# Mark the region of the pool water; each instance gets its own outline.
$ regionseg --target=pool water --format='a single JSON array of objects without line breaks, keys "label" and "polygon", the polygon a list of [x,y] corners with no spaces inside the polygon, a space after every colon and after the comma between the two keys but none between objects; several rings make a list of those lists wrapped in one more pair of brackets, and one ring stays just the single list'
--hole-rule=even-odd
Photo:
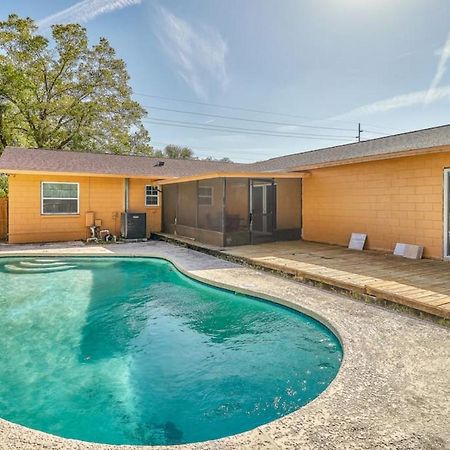
[{"label": "pool water", "polygon": [[180,444],[214,439],[245,431],[290,413],[318,396],[336,376],[342,357],[342,349],[335,335],[320,323],[307,316],[268,302],[208,286],[184,276],[166,261],[151,258],[1,258],[0,266],[0,417],[16,423],[63,437],[110,444]]}]

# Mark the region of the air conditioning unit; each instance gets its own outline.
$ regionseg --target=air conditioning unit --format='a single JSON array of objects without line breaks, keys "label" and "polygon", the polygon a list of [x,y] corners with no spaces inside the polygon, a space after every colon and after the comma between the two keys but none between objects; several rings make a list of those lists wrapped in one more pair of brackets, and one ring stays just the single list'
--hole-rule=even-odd
[{"label": "air conditioning unit", "polygon": [[121,234],[123,238],[128,239],[141,239],[146,238],[146,213],[133,213],[130,212],[126,213],[121,213]]}]

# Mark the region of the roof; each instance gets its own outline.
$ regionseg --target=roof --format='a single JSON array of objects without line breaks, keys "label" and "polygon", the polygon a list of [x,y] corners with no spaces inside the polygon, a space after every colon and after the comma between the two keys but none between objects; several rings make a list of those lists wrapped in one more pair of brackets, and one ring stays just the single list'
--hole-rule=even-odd
[{"label": "roof", "polygon": [[84,152],[38,149],[31,149],[12,147],[6,147],[0,159],[0,171],[9,173],[22,172],[28,172],[100,175],[153,178],[168,178],[195,175],[203,173],[241,170],[241,166],[244,166],[243,171],[247,165],[243,164],[210,161],[161,158],[138,156],[130,156]]},{"label": "roof", "polygon": [[199,160],[192,160],[118,155],[72,151],[7,147],[0,158],[0,172],[13,173],[51,173],[133,177],[162,179],[214,174],[243,173],[280,172],[306,170],[318,167],[351,163],[375,159],[383,159],[441,150],[450,151],[450,124],[438,127],[431,128],[354,143],[337,146],[274,158],[264,161],[248,164]]},{"label": "roof", "polygon": [[425,152],[438,147],[450,147],[450,124],[442,126],[425,129],[354,143],[342,145],[279,157],[252,164],[254,170],[267,171],[294,169],[304,170],[325,165],[336,165],[348,162],[357,162],[358,160],[381,159],[397,156],[405,156],[409,153]]}]

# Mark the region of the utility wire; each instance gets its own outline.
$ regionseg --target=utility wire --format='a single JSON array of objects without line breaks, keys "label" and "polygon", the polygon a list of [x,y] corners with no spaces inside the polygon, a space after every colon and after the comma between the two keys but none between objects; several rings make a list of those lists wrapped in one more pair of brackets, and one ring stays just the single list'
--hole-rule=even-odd
[{"label": "utility wire", "polygon": [[[261,110],[240,107],[234,106],[223,105],[211,103],[197,101],[178,99],[174,98],[148,94],[143,93],[133,92],[134,95],[164,100],[176,102],[187,103],[199,105],[219,108],[233,110],[237,110],[255,113],[274,115],[289,117],[299,118],[309,120],[321,120],[319,119],[314,119],[310,117],[303,116],[284,113],[280,113]],[[345,123],[355,123],[349,121]]]},{"label": "utility wire", "polygon": [[317,139],[325,140],[334,139],[344,141],[355,138],[353,136],[308,134],[294,133],[274,132],[258,129],[253,129],[237,127],[231,127],[215,125],[214,126],[210,125],[197,123],[193,122],[177,121],[163,119],[153,118],[151,119],[143,119],[144,122],[161,125],[174,126],[184,128],[191,128],[209,130],[234,132],[242,134],[247,134],[294,138]]},{"label": "utility wire", "polygon": [[[329,121],[350,124],[354,125],[356,130],[357,125],[357,121],[348,121],[336,119],[322,119],[305,116],[286,113],[263,110],[239,107],[198,101],[155,95],[139,92],[132,93],[137,96],[152,98],[160,100],[167,101],[192,104],[225,109],[232,110],[236,110],[268,115],[289,117],[294,118],[299,118],[305,120],[320,122],[325,122]],[[400,132],[400,130],[373,124],[365,124],[372,128],[376,128],[391,131]]]},{"label": "utility wire", "polygon": [[317,126],[284,122],[269,121],[229,116],[191,111],[173,109],[153,106],[140,105],[151,110],[155,110],[173,112],[184,114],[192,115],[225,119],[230,120],[234,120],[247,122],[267,124],[271,125],[290,126],[305,128],[320,129],[325,130],[346,131],[353,132],[355,129],[345,128],[331,127],[321,126]]}]

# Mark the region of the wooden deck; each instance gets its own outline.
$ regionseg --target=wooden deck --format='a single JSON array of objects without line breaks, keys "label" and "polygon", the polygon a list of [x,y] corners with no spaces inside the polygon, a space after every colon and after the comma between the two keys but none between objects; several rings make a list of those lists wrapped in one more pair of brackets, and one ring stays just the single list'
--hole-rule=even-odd
[{"label": "wooden deck", "polygon": [[377,252],[355,251],[336,246],[299,241],[294,242],[281,242],[251,246],[234,247],[225,250],[225,253],[242,258],[263,267],[282,271],[300,278],[308,279],[362,294],[373,296],[379,299],[397,303],[444,318],[450,318],[450,262],[427,260],[414,261]]},{"label": "wooden deck", "polygon": [[198,248],[239,259],[253,265],[286,273],[304,281],[310,281],[346,290],[353,294],[399,304],[423,312],[446,319],[450,319],[450,262],[423,259],[416,261],[377,252],[367,251],[359,252],[336,246],[300,241],[278,242],[274,243],[223,248],[216,248],[178,237],[163,235],[165,239],[181,241],[194,248]]}]

